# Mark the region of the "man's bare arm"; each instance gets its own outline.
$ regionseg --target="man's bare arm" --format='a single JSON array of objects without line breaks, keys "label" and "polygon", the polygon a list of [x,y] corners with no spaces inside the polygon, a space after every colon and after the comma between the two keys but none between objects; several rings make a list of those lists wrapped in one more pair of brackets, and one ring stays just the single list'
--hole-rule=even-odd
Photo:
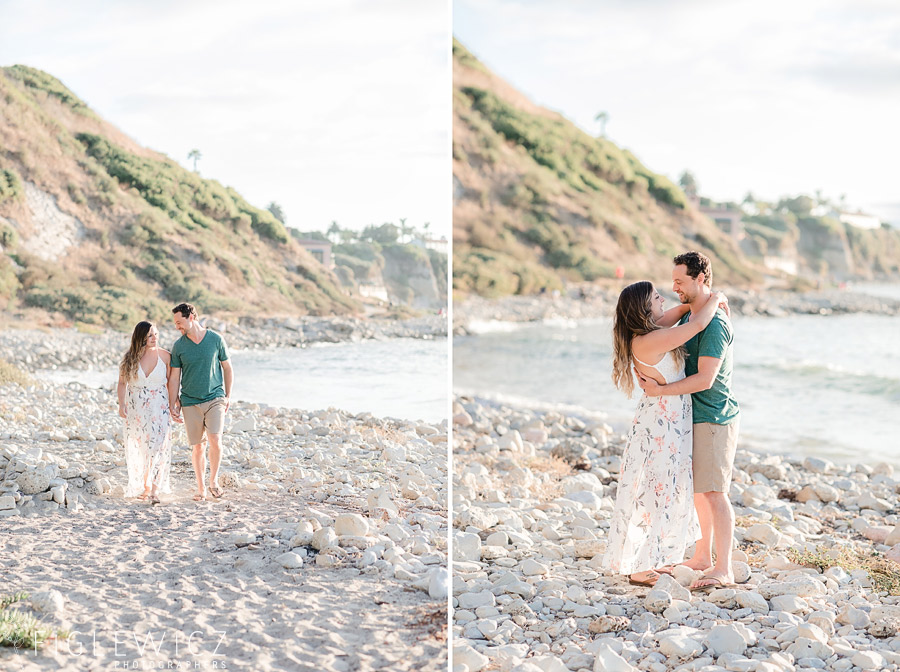
[{"label": "man's bare arm", "polygon": [[183,422],[180,411],[181,407],[179,398],[181,375],[181,367],[171,367],[167,383],[169,396],[170,413],[176,422]]},{"label": "man's bare arm", "polygon": [[708,390],[713,385],[722,364],[722,360],[714,357],[699,357],[698,362],[698,372],[679,381],[660,386],[656,381],[639,374],[639,384],[648,396],[663,396],[689,394]]},{"label": "man's bare arm", "polygon": [[233,374],[233,368],[230,360],[221,361],[221,363],[223,374],[226,402],[226,413],[230,407],[231,393],[234,375]]}]

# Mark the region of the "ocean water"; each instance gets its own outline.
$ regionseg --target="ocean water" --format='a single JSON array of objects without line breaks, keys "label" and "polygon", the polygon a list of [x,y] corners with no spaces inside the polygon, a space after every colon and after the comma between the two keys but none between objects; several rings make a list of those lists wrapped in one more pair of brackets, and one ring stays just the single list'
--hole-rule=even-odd
[{"label": "ocean water", "polygon": [[[438,422],[448,417],[448,340],[391,339],[383,341],[365,341],[353,343],[316,344],[306,348],[236,351],[231,353],[235,376],[233,393],[236,400],[309,410],[333,407],[355,413],[370,412],[377,416]],[[116,370],[95,371],[60,370],[40,372],[40,377],[58,382],[76,381],[95,387],[114,387],[117,377]]]},{"label": "ocean water", "polygon": [[[890,462],[900,465],[900,317],[872,315],[798,316],[779,318],[735,317],[733,389],[742,409],[740,445],[755,450],[799,456],[815,455],[841,462]],[[583,416],[604,418],[618,431],[626,431],[638,402],[615,389],[610,378],[612,357],[611,319],[512,326],[506,323],[480,324],[481,335],[454,338],[454,391],[537,408],[560,408]]]}]

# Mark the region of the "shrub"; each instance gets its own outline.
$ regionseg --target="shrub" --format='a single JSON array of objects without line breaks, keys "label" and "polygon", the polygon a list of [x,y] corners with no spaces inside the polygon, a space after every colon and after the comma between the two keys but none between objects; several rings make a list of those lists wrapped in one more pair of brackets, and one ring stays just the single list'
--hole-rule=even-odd
[{"label": "shrub", "polygon": [[23,194],[21,180],[15,171],[11,169],[2,169],[0,172],[0,203],[9,200],[17,199]]},{"label": "shrub", "polygon": [[0,218],[0,248],[7,251],[15,249],[17,247],[19,240],[18,232],[8,223]]}]

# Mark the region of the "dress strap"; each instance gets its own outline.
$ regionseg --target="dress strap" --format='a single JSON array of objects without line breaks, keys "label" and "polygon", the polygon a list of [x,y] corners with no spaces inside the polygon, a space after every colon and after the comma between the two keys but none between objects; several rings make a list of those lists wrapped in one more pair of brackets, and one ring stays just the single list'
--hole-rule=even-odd
[{"label": "dress strap", "polygon": [[638,363],[649,368],[656,368],[664,360],[667,353],[663,355],[662,359],[654,365],[649,364],[639,359],[632,353],[633,359]]}]

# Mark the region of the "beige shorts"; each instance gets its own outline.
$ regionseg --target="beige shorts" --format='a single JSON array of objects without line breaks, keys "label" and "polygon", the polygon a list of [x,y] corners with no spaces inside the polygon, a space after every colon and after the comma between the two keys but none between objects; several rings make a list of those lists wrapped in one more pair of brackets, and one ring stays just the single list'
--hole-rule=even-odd
[{"label": "beige shorts", "polygon": [[199,445],[202,441],[204,430],[210,434],[222,434],[225,422],[225,400],[222,396],[204,403],[182,407],[182,414],[190,446]]},{"label": "beige shorts", "polygon": [[708,423],[693,424],[693,476],[695,493],[716,492],[728,493],[730,487],[738,437],[739,421],[737,420],[731,424],[723,425]]}]

